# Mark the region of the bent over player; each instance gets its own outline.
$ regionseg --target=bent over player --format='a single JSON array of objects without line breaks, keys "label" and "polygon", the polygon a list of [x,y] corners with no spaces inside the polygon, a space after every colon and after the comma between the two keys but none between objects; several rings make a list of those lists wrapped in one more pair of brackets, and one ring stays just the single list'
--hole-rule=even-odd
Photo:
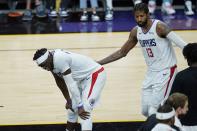
[{"label": "bent over player", "polygon": [[81,121],[80,122],[82,131],[92,131],[92,127],[91,112],[98,101],[105,83],[106,79],[106,73],[101,65],[97,63],[90,58],[89,57],[74,53],[59,49],[54,50],[50,51],[45,48],[43,48],[36,51],[34,55],[33,59],[37,64],[40,67],[52,73],[55,79],[57,86],[59,87],[67,102],[66,107],[68,113],[67,126],[67,131],[74,131],[74,126],[77,121],[79,115]]},{"label": "bent over player", "polygon": [[139,41],[148,69],[142,87],[142,114],[146,116],[150,116],[151,114],[155,113],[159,105],[164,98],[168,97],[169,93],[171,89],[171,85],[175,76],[176,72],[176,59],[174,51],[171,42],[175,43],[178,46],[182,49],[186,44],[182,39],[178,36],[164,23],[158,20],[152,19],[150,17],[148,7],[145,3],[140,3],[135,5],[134,10],[134,14],[135,20],[137,24],[130,32],[129,38],[123,46],[117,51],[105,58],[97,62],[103,65],[115,61],[121,58],[126,56],[130,50],[134,48]]}]

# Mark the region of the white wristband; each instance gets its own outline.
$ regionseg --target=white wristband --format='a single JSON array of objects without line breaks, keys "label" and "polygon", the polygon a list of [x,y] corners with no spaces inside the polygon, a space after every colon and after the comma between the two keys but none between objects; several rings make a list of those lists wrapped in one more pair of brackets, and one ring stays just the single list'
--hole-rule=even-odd
[{"label": "white wristband", "polygon": [[77,107],[79,108],[83,106],[83,104],[84,103],[80,102]]}]

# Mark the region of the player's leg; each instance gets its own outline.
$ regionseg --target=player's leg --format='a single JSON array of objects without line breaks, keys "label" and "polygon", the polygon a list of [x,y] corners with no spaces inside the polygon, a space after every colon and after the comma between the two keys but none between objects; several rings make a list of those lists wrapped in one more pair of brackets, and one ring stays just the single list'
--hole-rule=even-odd
[{"label": "player's leg", "polygon": [[67,122],[66,131],[76,131],[73,129],[75,129],[78,118],[77,105],[77,103],[74,98],[71,97],[72,104],[72,108],[74,111],[73,113],[73,111],[69,109],[67,111]]},{"label": "player's leg", "polygon": [[69,108],[67,112],[68,119],[67,120],[67,122],[66,131],[74,131],[77,121],[78,116],[76,112],[72,112]]},{"label": "player's leg", "polygon": [[75,131],[75,128],[77,123],[75,123],[67,121],[66,131]]},{"label": "player's leg", "polygon": [[171,90],[171,87],[175,77],[176,73],[177,73],[176,66],[172,67],[171,69],[167,69],[160,72],[155,76],[158,79],[155,79],[155,83],[153,85],[153,89],[151,101],[149,111],[149,117],[152,114],[156,113],[156,111],[159,105],[160,104],[165,100],[167,99]]},{"label": "player's leg", "polygon": [[106,79],[106,71],[105,73],[104,68],[100,68],[91,75],[85,80],[81,83],[82,87],[82,98],[84,106],[85,111],[89,112],[90,114],[90,115],[89,119],[84,120],[80,120],[82,131],[91,131],[92,129],[92,122],[91,113],[93,109],[98,102],[100,97],[100,95],[104,86]]},{"label": "player's leg", "polygon": [[172,86],[173,83],[176,75],[177,73],[177,66],[176,65],[167,70],[170,72],[170,75],[167,81],[165,81],[165,88],[164,86],[165,90],[164,95],[164,99],[167,99],[170,93]]},{"label": "player's leg", "polygon": [[81,129],[83,131],[92,131],[92,127],[93,125],[91,115],[91,111],[89,111],[90,113],[90,117],[87,119],[86,120],[80,119]]},{"label": "player's leg", "polygon": [[84,82],[85,87],[82,93],[82,98],[86,105],[88,109],[88,110],[92,110],[95,105],[97,105],[98,102],[103,88],[105,84],[106,78],[106,71],[105,73],[104,68],[101,68],[99,69],[92,74],[88,80],[86,80],[85,84]]},{"label": "player's leg", "polygon": [[79,88],[80,88],[81,91],[82,89],[82,96],[83,106],[85,111],[89,112],[89,116],[90,115],[88,119],[84,120],[79,117],[79,121],[81,126],[81,130],[84,131],[92,131],[92,124],[93,126],[92,122],[91,113],[93,109],[94,108],[90,108],[92,107],[87,103],[90,103],[86,101],[88,101],[87,98],[86,96],[85,98],[85,93],[84,93],[86,89],[86,86],[88,82],[87,80],[83,80],[80,84]]},{"label": "player's leg", "polygon": [[157,109],[158,108],[160,103],[164,100],[163,93],[164,92],[161,88],[161,90],[156,90],[154,89],[151,95],[152,96],[150,101],[150,105],[148,111],[148,116],[149,116],[156,113]]},{"label": "player's leg", "polygon": [[141,111],[144,116],[148,117],[148,112],[150,105],[150,101],[152,100],[151,96],[152,98],[152,92],[151,85],[150,87],[144,88],[142,88],[142,93],[141,98],[142,96],[141,101],[141,107],[142,107]]},{"label": "player's leg", "polygon": [[155,75],[155,73],[149,70],[148,70],[146,74],[145,73],[145,78],[142,84],[141,100],[141,107],[142,107],[141,111],[144,116],[148,117],[148,112],[150,105],[150,101],[152,100],[151,96],[152,98],[152,87],[153,83],[152,85]]}]

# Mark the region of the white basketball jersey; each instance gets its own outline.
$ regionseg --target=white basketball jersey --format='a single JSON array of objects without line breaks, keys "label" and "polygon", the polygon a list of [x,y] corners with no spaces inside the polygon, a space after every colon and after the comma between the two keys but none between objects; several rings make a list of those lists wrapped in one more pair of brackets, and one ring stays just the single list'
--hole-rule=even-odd
[{"label": "white basketball jersey", "polygon": [[171,43],[168,39],[159,37],[157,34],[156,29],[157,23],[160,21],[158,20],[154,20],[152,25],[148,32],[145,33],[143,32],[141,27],[138,27],[137,30],[137,38],[141,47],[145,60],[149,70],[154,71],[160,71],[164,69],[169,68],[175,65],[176,63],[176,57]]},{"label": "white basketball jersey", "polygon": [[62,72],[63,73],[70,68],[71,70],[72,75],[73,79],[77,81],[82,80],[88,76],[98,68],[102,66],[100,65],[90,58],[89,57],[74,53],[59,49],[55,49],[57,50],[52,51],[53,57],[53,61],[54,67],[53,72],[57,74],[61,77]]}]

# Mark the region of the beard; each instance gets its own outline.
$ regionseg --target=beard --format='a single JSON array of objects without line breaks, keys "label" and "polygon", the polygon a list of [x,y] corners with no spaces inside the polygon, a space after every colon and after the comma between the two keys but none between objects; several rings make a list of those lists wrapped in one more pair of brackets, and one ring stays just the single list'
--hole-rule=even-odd
[{"label": "beard", "polygon": [[137,22],[137,25],[140,27],[145,27],[147,24],[148,20],[141,22]]}]

